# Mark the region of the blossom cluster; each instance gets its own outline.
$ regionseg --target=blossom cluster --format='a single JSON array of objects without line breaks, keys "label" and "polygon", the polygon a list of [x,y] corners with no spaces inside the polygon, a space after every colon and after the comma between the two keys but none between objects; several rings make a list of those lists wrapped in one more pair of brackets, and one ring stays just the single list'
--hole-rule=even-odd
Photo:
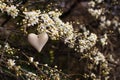
[{"label": "blossom cluster", "polygon": [[15,60],[10,59],[9,58],[7,62],[8,68],[13,68],[15,65]]},{"label": "blossom cluster", "polygon": [[[88,31],[87,31],[83,33],[78,32],[76,33],[73,28],[73,27],[70,23],[66,22],[68,23],[65,23],[58,17],[62,14],[59,12],[51,11],[48,13],[41,14],[41,22],[37,29],[39,33],[44,31],[48,33],[51,39],[55,40],[59,40],[59,39],[63,41],[64,41],[65,44],[68,44],[69,47],[74,48],[76,48],[74,49],[78,52],[85,52],[83,51],[88,50],[96,44],[97,39],[97,35],[93,33],[91,33]],[[75,42],[78,41],[78,43]]]},{"label": "blossom cluster", "polygon": [[27,80],[38,80],[39,79],[37,75],[36,74],[31,72],[28,72],[24,75],[26,75]]},{"label": "blossom cluster", "polygon": [[4,47],[5,52],[8,54],[13,55],[15,53],[15,49],[10,46],[9,43],[6,43]]},{"label": "blossom cluster", "polygon": [[[99,29],[106,29],[108,27],[112,26],[115,31],[116,28],[119,32],[120,21],[119,23],[119,17],[117,16],[115,16],[114,11],[110,13],[111,12],[106,9],[108,9],[107,5],[111,6],[112,5],[115,3],[117,3],[117,1],[114,1],[114,3],[110,3],[110,4],[104,2],[104,0],[93,0],[91,1],[88,2],[89,9],[88,7],[88,12],[93,16],[100,21],[100,25],[97,25],[101,28]],[[110,15],[113,16],[112,20],[111,18],[110,20],[109,16]],[[113,6],[114,8],[117,6]],[[105,14],[110,14],[108,15]],[[119,6],[119,3],[118,4]]]},{"label": "blossom cluster", "polygon": [[[92,62],[87,64],[90,64],[90,66],[86,66],[92,71],[94,71],[88,76],[90,77],[94,80],[98,80],[97,76],[94,72],[99,70],[96,68],[100,67],[101,68],[100,75],[102,75],[106,77],[106,80],[108,80],[106,76],[109,74],[110,70],[107,59],[106,58],[100,50],[98,48],[100,47],[96,47],[100,44],[97,45],[97,42],[101,42],[102,47],[108,44],[108,40],[109,39],[108,35],[110,31],[112,34],[112,30],[109,29],[113,28],[115,30],[117,29],[119,32],[120,34],[120,25],[119,18],[117,17],[113,17],[113,19],[108,18],[105,14],[106,9],[98,6],[96,5],[100,4],[99,5],[103,3],[103,0],[93,0],[95,1],[91,1],[88,3],[89,9],[88,7],[88,12],[98,20],[100,24],[98,26],[103,33],[102,37],[101,34],[99,35],[86,29],[83,30],[83,32],[77,31],[75,31],[72,25],[68,22],[64,22],[58,17],[62,15],[62,13],[58,11],[41,12],[40,10],[31,10],[33,11],[27,10],[26,10],[20,13],[24,14],[22,16],[22,26],[25,28],[33,27],[37,27],[38,34],[43,33],[41,32],[46,32],[52,40],[61,40],[71,48],[72,48],[78,53],[82,54],[82,57],[86,57]],[[5,3],[1,1],[0,2],[0,9],[2,12],[2,13],[6,12],[6,13],[14,18],[18,16],[19,12],[19,11],[15,5],[8,5]],[[47,70],[43,69],[43,66],[42,64],[43,73],[47,74],[45,75],[49,75],[55,80],[60,80],[60,74],[59,74],[57,69],[51,69]],[[7,59],[7,65],[9,69],[14,69],[12,68],[17,67],[15,62],[17,61],[13,59]],[[30,80],[38,80],[37,78],[37,74],[36,74],[32,72],[28,72],[24,75]],[[7,43],[5,46],[5,52],[11,54],[15,53],[13,51],[14,48],[11,48]],[[29,65],[32,64],[34,64],[36,68],[37,67],[40,65],[39,62],[36,61],[35,62],[33,57],[29,57]],[[44,67],[50,68],[48,66],[48,65],[44,65]],[[106,34],[104,31],[104,30],[107,32]],[[114,27],[111,27],[112,26]]]},{"label": "blossom cluster", "polygon": [[66,40],[66,41],[71,38],[71,37],[73,34],[73,29],[72,25],[71,25],[67,22],[68,23],[63,23],[65,22],[61,21],[59,17],[61,14],[60,12],[51,11],[48,13],[41,14],[41,18],[42,22],[41,20],[42,23],[39,25],[37,30],[39,31],[37,32],[41,32],[44,31],[48,33],[50,35],[51,39],[56,40],[61,39],[59,38],[64,39]]},{"label": "blossom cluster", "polygon": [[24,63],[29,66],[31,66],[32,63],[32,66],[36,67],[40,73],[40,74],[36,72],[32,72],[28,70],[26,70],[20,66],[23,66],[18,63],[16,63],[22,60],[17,60],[10,58],[5,60],[7,60],[5,63],[4,61],[5,65],[6,67],[7,65],[8,70],[16,71],[16,75],[18,76],[22,76],[24,79],[29,80],[48,80],[49,79],[60,80],[61,75],[62,77],[66,75],[64,74],[59,70],[58,70],[56,65],[54,68],[49,67],[48,64],[39,64],[39,62],[34,60],[34,58],[32,57],[30,57],[26,55],[26,57],[30,60],[28,61],[21,61]]},{"label": "blossom cluster", "polygon": [[102,46],[107,45],[108,44],[107,39],[108,39],[107,34],[104,34],[103,38],[100,39],[100,40],[102,44]]},{"label": "blossom cluster", "polygon": [[[77,36],[80,37],[78,41],[78,43],[79,43],[75,49],[77,52],[83,52],[87,50],[90,50],[91,48],[92,47],[96,44],[97,40],[97,35],[93,33],[89,33],[89,31],[85,31],[87,32],[84,32],[82,36],[84,37],[82,39],[81,36]],[[80,40],[80,38],[81,38],[81,39]],[[76,44],[77,44],[77,43],[76,42]]]},{"label": "blossom cluster", "polygon": [[[106,80],[109,80],[109,76],[108,75],[110,72],[110,68],[108,64],[108,62],[103,54],[104,53],[102,53],[96,48],[94,48],[94,49],[89,52],[90,53],[84,54],[83,53],[84,57],[85,57],[89,58],[91,62],[92,63],[88,63],[88,69],[92,70],[96,70],[97,71],[102,75],[104,75]],[[97,76],[96,72],[93,71],[89,76],[89,74],[87,75],[88,74],[84,74],[88,76],[85,77],[90,77],[94,80],[101,80],[99,76],[98,78],[98,74]],[[100,69],[101,70],[97,69],[99,65]]]},{"label": "blossom cluster", "polygon": [[97,8],[99,9],[96,8],[95,10],[96,4],[104,2],[101,0],[97,0],[95,1],[90,1],[88,4],[89,8],[88,9],[89,13],[97,19],[97,17],[98,19],[100,15],[104,14],[104,9],[102,8]]},{"label": "blossom cluster", "polygon": [[[97,35],[96,35],[93,33],[90,34],[90,36],[88,36],[84,33],[79,33],[84,35],[84,37],[83,37],[79,40],[78,41],[79,45],[75,45],[77,44],[75,43],[77,39],[75,38],[82,36],[80,35],[81,36],[76,36],[76,32],[75,34],[73,27],[69,22],[65,23],[58,17],[63,13],[57,11],[55,12],[56,11],[51,11],[47,13],[41,13],[40,10],[35,10],[37,11],[33,10],[35,11],[24,11],[23,14],[25,15],[23,20],[22,21],[23,27],[32,26],[36,26],[34,25],[38,24],[38,28],[37,29],[39,33],[43,32],[43,31],[48,33],[51,39],[56,40],[62,39],[60,40],[64,41],[64,43],[69,45],[71,47],[78,46],[74,49],[77,50],[75,51],[82,52],[87,49],[89,50],[91,47],[95,45],[97,39]],[[13,16],[11,12],[11,10],[7,9],[8,10],[7,12]],[[19,11],[14,7],[14,8],[11,9],[15,9],[17,10],[13,10],[17,12]],[[1,4],[6,6],[6,4],[1,2]],[[1,11],[3,8],[7,8],[5,7],[2,8],[1,6]],[[14,17],[17,16],[16,14]],[[13,8],[13,5],[11,5],[12,6]],[[79,34],[78,32],[77,34]]]},{"label": "blossom cluster", "polygon": [[40,10],[35,10],[37,11],[33,11],[29,12],[25,11],[22,13],[26,16],[25,17],[23,20],[23,25],[26,26],[33,26],[37,24],[38,24],[39,20],[40,12],[41,14]]},{"label": "blossom cluster", "polygon": [[0,3],[0,10],[3,12],[8,12],[6,13],[14,18],[17,16],[18,16],[18,14],[19,10],[17,9],[15,5],[10,5],[10,6],[5,3],[4,4],[1,0]]}]

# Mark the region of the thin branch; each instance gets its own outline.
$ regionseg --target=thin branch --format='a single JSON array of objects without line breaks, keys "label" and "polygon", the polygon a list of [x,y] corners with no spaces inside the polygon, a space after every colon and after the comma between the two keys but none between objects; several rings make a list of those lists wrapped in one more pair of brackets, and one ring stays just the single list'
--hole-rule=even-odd
[{"label": "thin branch", "polygon": [[9,22],[12,17],[7,15],[7,17],[5,21],[0,25],[2,26],[3,28],[5,24]]},{"label": "thin branch", "polygon": [[63,13],[60,17],[62,20],[62,18],[66,18],[75,8],[79,3],[81,0],[75,0],[74,2],[67,11]]}]

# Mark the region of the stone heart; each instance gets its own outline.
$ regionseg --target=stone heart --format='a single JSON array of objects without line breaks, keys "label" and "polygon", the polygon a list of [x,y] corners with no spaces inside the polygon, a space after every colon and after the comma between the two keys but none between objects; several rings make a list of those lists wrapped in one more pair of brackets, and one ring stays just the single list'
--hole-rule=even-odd
[{"label": "stone heart", "polygon": [[39,52],[40,52],[48,40],[48,36],[47,33],[43,32],[45,33],[42,33],[38,35],[34,34],[35,33],[30,33],[28,36],[28,40],[31,45]]}]

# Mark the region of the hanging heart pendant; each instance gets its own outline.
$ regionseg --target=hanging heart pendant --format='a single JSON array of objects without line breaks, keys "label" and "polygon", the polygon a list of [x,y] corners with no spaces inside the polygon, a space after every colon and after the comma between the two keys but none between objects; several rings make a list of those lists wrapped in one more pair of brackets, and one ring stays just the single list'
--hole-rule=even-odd
[{"label": "hanging heart pendant", "polygon": [[45,33],[42,33],[38,35],[34,34],[35,33],[30,33],[28,36],[28,40],[31,45],[39,52],[41,52],[42,49],[48,40],[48,36],[47,33],[43,32]]}]

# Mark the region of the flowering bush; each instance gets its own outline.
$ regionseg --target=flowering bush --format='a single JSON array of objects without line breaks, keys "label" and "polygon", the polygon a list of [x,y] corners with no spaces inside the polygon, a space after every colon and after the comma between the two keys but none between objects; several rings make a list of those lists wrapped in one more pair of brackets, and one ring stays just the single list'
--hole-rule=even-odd
[{"label": "flowering bush", "polygon": [[[1,9],[0,17],[1,15],[0,24],[1,22],[0,31],[0,78],[4,80],[14,79],[17,80],[82,80],[109,80],[120,79],[119,74],[120,67],[119,58],[119,45],[120,45],[118,41],[119,39],[120,27],[119,14],[120,2],[115,0],[92,0],[85,2],[80,1],[82,0],[73,0],[73,4],[68,11],[65,12],[64,8],[65,8],[67,0],[65,1],[50,1],[42,0],[38,1],[26,0],[27,1],[21,0],[0,0],[0,11]],[[86,17],[86,22],[82,22],[75,20],[74,22],[66,21],[68,20],[63,21],[64,15],[68,16],[70,12],[76,4],[79,4],[84,7],[86,11],[85,15],[89,15],[91,18],[89,21]],[[43,8],[44,4],[50,4],[47,6]],[[114,73],[118,68],[118,72]],[[57,4],[53,7],[52,4]],[[38,3],[42,3],[39,6]],[[74,25],[78,23],[78,26]],[[64,55],[61,57],[62,53]],[[67,59],[67,64],[65,63]],[[67,65],[67,69],[65,68]]]}]

